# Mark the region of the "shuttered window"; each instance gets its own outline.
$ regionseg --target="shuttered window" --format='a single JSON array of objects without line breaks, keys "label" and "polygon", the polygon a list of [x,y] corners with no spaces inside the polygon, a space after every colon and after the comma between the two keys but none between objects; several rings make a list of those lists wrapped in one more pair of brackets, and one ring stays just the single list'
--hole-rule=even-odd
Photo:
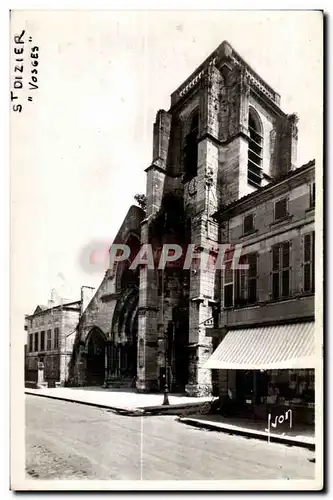
[{"label": "shuttered window", "polygon": [[235,306],[242,306],[254,304],[257,302],[257,253],[253,252],[241,257],[239,263],[242,265],[248,264],[248,269],[236,269],[235,272],[236,279],[235,296]]},{"label": "shuttered window", "polygon": [[310,186],[310,208],[311,208],[315,207],[315,203],[316,187],[315,182],[313,182]]},{"label": "shuttered window", "polygon": [[303,286],[304,292],[314,292],[315,286],[315,243],[314,232],[312,232],[304,235],[303,244]]},{"label": "shuttered window", "polygon": [[34,333],[34,351],[37,352],[39,347],[38,344],[39,336],[39,332],[35,332],[37,333]]},{"label": "shuttered window", "polygon": [[232,266],[233,261],[231,260],[226,262],[225,261],[224,278],[224,307],[232,307],[233,305],[233,301],[234,279],[234,270]]},{"label": "shuttered window", "polygon": [[54,349],[58,349],[59,347],[59,329],[58,327],[54,329]]},{"label": "shuttered window", "polygon": [[45,350],[45,331],[41,331],[40,346],[40,350],[43,351]]},{"label": "shuttered window", "polygon": [[50,328],[47,332],[47,350],[51,350],[52,348],[51,335],[51,331]]},{"label": "shuttered window", "polygon": [[29,352],[33,352],[33,334],[29,334]]},{"label": "shuttered window", "polygon": [[288,297],[290,294],[290,242],[284,242],[273,246],[272,249],[272,297],[274,301],[279,299]]}]

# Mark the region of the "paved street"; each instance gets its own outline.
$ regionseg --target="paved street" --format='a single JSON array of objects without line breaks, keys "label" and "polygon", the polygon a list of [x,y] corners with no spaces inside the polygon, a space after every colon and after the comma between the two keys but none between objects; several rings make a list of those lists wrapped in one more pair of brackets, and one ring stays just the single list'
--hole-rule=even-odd
[{"label": "paved street", "polygon": [[79,479],[168,480],[180,479],[184,480],[261,479],[314,479],[315,465],[308,460],[314,458],[314,452],[305,449],[251,439],[196,429],[180,423],[173,416],[139,417],[120,416],[110,411],[73,403],[26,395],[26,464],[29,478],[50,479]]}]

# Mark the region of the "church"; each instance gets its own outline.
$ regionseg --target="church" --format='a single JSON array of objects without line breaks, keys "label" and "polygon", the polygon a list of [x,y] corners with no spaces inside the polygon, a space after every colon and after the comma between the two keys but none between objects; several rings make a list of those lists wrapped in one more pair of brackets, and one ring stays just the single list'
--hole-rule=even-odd
[{"label": "church", "polygon": [[[195,396],[227,393],[244,397],[262,397],[261,386],[274,383],[275,372],[284,372],[284,384],[296,387],[298,380],[307,380],[307,394],[314,393],[315,344],[314,339],[314,256],[315,160],[299,167],[297,163],[297,114],[285,114],[280,107],[280,95],[253,70],[228,42],[224,41],[171,95],[170,109],[158,111],[153,128],[153,160],[146,170],[147,179],[145,201],[139,206],[131,205],[114,242],[131,247],[130,257],[120,262],[112,261],[98,289],[79,319],[69,372],[71,383],[77,385],[103,385],[107,387],[133,387],[139,392],[162,391],[166,383],[170,391]],[[143,245],[149,245],[157,253],[166,245],[175,244],[186,250],[192,244],[196,251],[191,267],[186,269],[181,260],[161,269],[142,265],[132,268],[133,258]],[[243,246],[242,260],[248,265],[246,272],[228,267],[228,256],[223,269],[199,265],[202,254],[212,254],[221,243]]]}]

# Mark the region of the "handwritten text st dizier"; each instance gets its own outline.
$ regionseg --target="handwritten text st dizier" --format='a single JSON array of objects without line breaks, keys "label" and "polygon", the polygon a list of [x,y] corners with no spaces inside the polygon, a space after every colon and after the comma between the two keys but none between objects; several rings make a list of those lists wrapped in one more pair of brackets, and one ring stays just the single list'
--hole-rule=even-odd
[{"label": "handwritten text st dizier", "polygon": [[[26,31],[22,29],[21,33],[16,33],[13,38],[14,44],[13,50],[14,54],[13,83],[13,88],[11,92],[12,111],[21,113],[23,109],[23,103],[25,98],[24,89],[25,91],[26,65],[25,57],[26,49],[25,45],[26,43]],[[30,56],[29,61],[28,91],[34,91],[38,89],[38,76],[39,54],[39,47],[35,45],[29,49]],[[33,97],[29,94],[26,99],[31,102],[33,101]],[[28,42],[32,45],[32,37],[28,37]]]}]

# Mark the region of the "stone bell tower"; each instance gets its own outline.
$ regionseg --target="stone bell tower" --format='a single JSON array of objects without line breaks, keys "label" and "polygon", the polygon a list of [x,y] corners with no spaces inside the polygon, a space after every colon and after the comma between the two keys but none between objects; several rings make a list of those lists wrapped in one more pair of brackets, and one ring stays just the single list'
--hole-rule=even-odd
[{"label": "stone bell tower", "polygon": [[[146,219],[142,222],[142,244],[158,241],[160,245],[170,240],[170,235],[185,248],[192,244],[197,252],[190,268],[168,272],[167,298],[159,292],[161,277],[158,272],[143,266],[140,273],[140,286],[138,356],[138,390],[149,390],[158,384],[159,372],[165,358],[172,365],[176,356],[172,357],[170,350],[181,352],[187,368],[186,376],[179,376],[188,395],[210,394],[212,389],[211,371],[202,367],[212,352],[211,339],[205,336],[206,325],[217,320],[219,299],[219,274],[208,255],[213,255],[219,242],[218,228],[213,215],[221,205],[226,205],[260,188],[295,167],[297,136],[297,116],[284,114],[280,107],[280,97],[237,53],[227,42],[223,42],[171,95],[171,106],[168,111],[158,110],[154,126],[153,161],[147,169],[147,206]],[[163,341],[170,324],[182,326],[173,328],[173,336],[168,343]],[[178,342],[183,348],[177,346],[177,341],[186,329],[186,335]],[[177,379],[177,362],[176,358],[175,375]],[[179,323],[179,310],[182,318]],[[165,348],[169,351],[165,357]]]}]

